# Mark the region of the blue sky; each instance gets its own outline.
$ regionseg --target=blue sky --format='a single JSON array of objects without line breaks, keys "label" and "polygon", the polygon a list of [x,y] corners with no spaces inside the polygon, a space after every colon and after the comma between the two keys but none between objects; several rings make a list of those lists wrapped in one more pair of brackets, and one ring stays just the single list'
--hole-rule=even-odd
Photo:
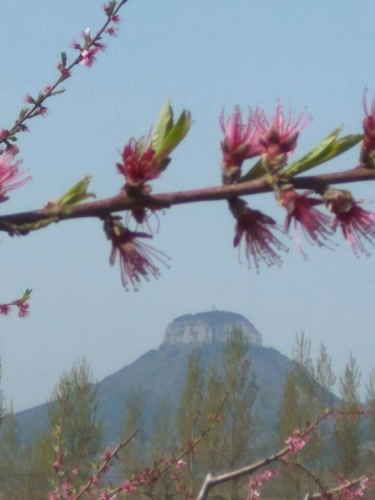
[{"label": "blue sky", "polygon": [[[66,85],[66,93],[49,101],[49,115],[30,122],[31,132],[18,138],[23,164],[34,178],[27,186],[11,193],[11,200],[1,206],[2,214],[41,207],[87,174],[94,175],[91,188],[100,198],[118,193],[122,180],[114,168],[121,149],[131,136],[138,137],[148,132],[165,98],[170,97],[177,114],[185,107],[192,112],[194,124],[189,135],[173,155],[173,160],[163,178],[154,183],[154,193],[212,186],[220,183],[219,114],[224,106],[229,113],[236,103],[244,107],[262,105],[271,115],[278,99],[298,112],[307,107],[314,120],[301,135],[296,159],[341,123],[345,133],[361,132],[363,88],[369,87],[369,97],[375,96],[375,41],[373,36],[374,0],[353,1],[238,0],[223,2],[129,0],[122,10],[121,30],[92,68],[78,67]],[[110,248],[98,220],[64,222],[23,238],[10,238],[5,234],[0,235],[2,302],[20,295],[26,287],[33,288],[30,317],[23,321],[14,316],[0,319],[0,350],[3,392],[16,411],[45,402],[59,377],[77,358],[85,356],[100,380],[161,343],[166,325],[179,315],[218,308],[244,314],[262,334],[264,343],[290,356],[296,332],[304,331],[317,353],[321,341],[325,343],[339,375],[351,351],[361,367],[364,383],[370,369],[375,368],[373,344],[375,309],[374,294],[375,258],[355,258],[343,241],[335,251],[306,246],[308,261],[303,260],[292,239],[282,269],[262,267],[259,274],[238,263],[237,252],[232,246],[234,224],[225,203],[217,203],[175,207],[160,217],[160,230],[152,244],[171,256],[171,269],[162,269],[160,279],[144,283],[138,293],[122,290],[119,268],[108,266]],[[17,116],[25,93],[35,94],[58,76],[55,66],[61,51],[66,50],[70,59],[75,55],[69,42],[88,26],[94,31],[104,21],[99,2],[91,0],[62,0],[51,9],[49,0],[12,1],[2,5],[3,25],[0,38],[2,48],[0,90],[0,127],[9,127]],[[254,208],[260,209],[282,222],[283,216],[270,195],[258,195],[249,200]],[[358,147],[333,164],[320,167],[319,172],[348,168],[357,164]],[[355,185],[352,190],[357,198],[375,198],[373,183]]]}]

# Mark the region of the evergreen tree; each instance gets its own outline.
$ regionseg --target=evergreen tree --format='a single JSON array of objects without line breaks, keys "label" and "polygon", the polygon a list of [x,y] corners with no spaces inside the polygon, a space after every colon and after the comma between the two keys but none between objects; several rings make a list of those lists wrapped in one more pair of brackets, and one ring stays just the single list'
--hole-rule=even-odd
[{"label": "evergreen tree", "polygon": [[360,424],[357,411],[360,406],[359,398],[360,378],[360,373],[355,359],[351,353],[349,361],[345,367],[344,375],[340,378],[339,383],[341,400],[340,407],[342,414],[336,418],[334,436],[337,449],[337,465],[339,470],[348,478],[352,478],[359,469],[360,461]]}]

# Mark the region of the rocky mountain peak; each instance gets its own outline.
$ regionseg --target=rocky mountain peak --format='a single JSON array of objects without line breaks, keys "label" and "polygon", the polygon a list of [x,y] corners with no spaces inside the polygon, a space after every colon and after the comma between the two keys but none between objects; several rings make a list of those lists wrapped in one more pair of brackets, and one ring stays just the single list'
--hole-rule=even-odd
[{"label": "rocky mountain peak", "polygon": [[262,340],[261,335],[251,323],[249,320],[240,314],[223,311],[213,310],[208,312],[203,312],[195,314],[188,314],[178,317],[171,323],[167,327],[164,336],[163,344],[204,344],[216,342],[225,342],[231,332],[235,328],[240,328],[248,337],[251,344],[256,345],[262,345]]}]

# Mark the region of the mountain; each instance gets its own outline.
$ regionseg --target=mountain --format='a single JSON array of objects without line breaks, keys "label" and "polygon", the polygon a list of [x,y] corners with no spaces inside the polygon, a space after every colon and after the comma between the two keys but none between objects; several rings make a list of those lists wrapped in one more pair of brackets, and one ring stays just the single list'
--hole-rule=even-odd
[{"label": "mountain", "polygon": [[251,323],[242,315],[230,312],[212,310],[214,311],[195,314],[189,314],[178,317],[172,323],[167,326],[163,343],[166,344],[209,344],[226,341],[229,335],[234,328],[241,329],[247,336],[251,345],[262,345],[261,335]]},{"label": "mountain", "polygon": [[[105,424],[106,442],[111,445],[118,442],[127,396],[132,389],[142,391],[145,397],[147,427],[151,425],[153,409],[158,398],[167,396],[171,402],[172,408],[176,409],[183,384],[189,355],[198,347],[201,351],[207,368],[220,356],[222,346],[234,328],[241,328],[248,337],[251,343],[250,351],[251,369],[255,372],[259,389],[255,410],[267,424],[267,429],[275,429],[277,425],[279,404],[286,375],[293,362],[272,348],[263,347],[261,335],[251,323],[242,315],[229,312],[213,310],[209,312],[180,316],[167,326],[163,341],[158,349],[148,351],[134,362],[102,380],[97,384],[98,398],[98,416],[103,419]],[[17,413],[18,424],[25,439],[29,439],[37,432],[45,427],[47,420],[47,404]]]}]

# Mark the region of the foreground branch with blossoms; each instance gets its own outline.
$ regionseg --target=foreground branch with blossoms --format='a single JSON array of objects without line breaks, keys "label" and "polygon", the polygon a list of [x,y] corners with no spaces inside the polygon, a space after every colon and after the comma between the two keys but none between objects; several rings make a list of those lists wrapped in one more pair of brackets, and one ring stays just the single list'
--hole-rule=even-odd
[{"label": "foreground branch with blossoms", "polygon": [[[301,159],[289,165],[287,161],[296,146],[298,134],[296,127],[302,120],[301,116],[295,123],[286,119],[279,104],[274,118],[269,122],[262,113],[259,119],[259,133],[256,128],[249,134],[248,129],[255,119],[252,115],[247,125],[242,124],[239,107],[235,109],[224,130],[226,135],[221,144],[223,152],[223,186],[153,195],[150,183],[162,175],[171,161],[170,154],[186,136],[191,124],[190,112],[183,111],[175,123],[169,101],[163,107],[160,117],[149,136],[138,140],[132,139],[123,147],[122,162],[117,163],[117,168],[125,181],[118,194],[109,198],[87,202],[86,199],[95,195],[87,192],[90,178],[86,177],[71,188],[55,202],[50,202],[42,209],[0,216],[0,230],[12,235],[24,235],[57,222],[80,218],[96,218],[104,221],[105,232],[112,244],[111,265],[117,252],[120,256],[123,284],[138,289],[141,277],[158,276],[160,271],[153,262],[153,257],[164,263],[164,258],[158,257],[159,252],[142,241],[154,238],[148,221],[160,211],[182,204],[222,200],[227,200],[236,222],[234,247],[243,247],[249,266],[258,269],[262,261],[269,265],[283,263],[279,252],[288,249],[272,232],[287,233],[294,227],[298,247],[304,257],[303,236],[310,244],[332,247],[332,237],[339,230],[356,255],[369,253],[367,246],[375,244],[375,215],[361,206],[366,200],[356,201],[349,191],[333,188],[332,184],[375,180],[375,168],[370,164],[361,163],[351,169],[334,173],[305,176],[300,174],[343,153],[362,141],[361,156],[363,160],[367,135],[357,135],[338,138],[339,130],[334,131],[315,148]],[[248,206],[241,196],[273,193],[278,205],[286,211],[284,228],[278,226],[272,218]],[[246,174],[242,175],[244,161],[256,155],[261,157]],[[119,234],[126,235],[126,250],[125,250]],[[5,202],[7,187],[4,183],[1,187]],[[124,219],[113,214],[128,212]],[[328,214],[321,212],[317,207],[326,207]],[[269,123],[269,130],[265,134],[265,123]]]},{"label": "foreground branch with blossoms", "polygon": [[[363,133],[340,137],[341,128],[336,129],[300,160],[291,161],[300,133],[310,123],[310,118],[305,111],[294,117],[291,109],[286,114],[281,103],[277,103],[275,114],[269,118],[262,108],[250,109],[245,121],[238,105],[227,118],[222,110],[219,122],[223,135],[220,145],[222,153],[221,172],[223,185],[196,190],[154,194],[151,184],[165,173],[171,161],[171,153],[183,141],[191,126],[191,114],[184,109],[176,121],[169,100],[164,104],[158,120],[148,135],[137,139],[131,137],[122,149],[121,160],[115,166],[125,182],[113,197],[91,201],[86,200],[96,195],[87,192],[91,178],[85,177],[56,200],[37,210],[0,216],[0,230],[12,236],[26,235],[54,223],[80,218],[96,218],[103,222],[104,231],[111,244],[110,263],[114,264],[118,256],[120,263],[121,279],[125,288],[139,289],[142,280],[160,276],[159,264],[168,267],[168,257],[148,244],[154,237],[150,222],[153,216],[161,225],[157,214],[180,204],[226,200],[235,221],[234,247],[244,254],[249,266],[259,271],[261,264],[282,266],[282,253],[289,249],[282,239],[283,235],[294,229],[298,250],[306,257],[303,239],[316,246],[334,248],[333,237],[340,231],[356,256],[369,254],[368,245],[375,245],[375,214],[362,206],[368,200],[355,200],[349,191],[331,187],[335,184],[375,180],[375,101],[368,108],[366,91],[363,98],[364,114]],[[0,129],[0,141],[5,147],[0,150],[0,203],[7,200],[9,191],[21,187],[31,179],[20,170],[21,161],[14,158],[20,152],[15,143],[19,134],[28,130],[26,123],[33,118],[47,115],[46,100],[65,91],[60,84],[71,76],[75,66],[91,67],[95,63],[98,52],[106,49],[101,39],[105,35],[114,36],[120,19],[119,12],[127,0],[109,2],[103,6],[106,21],[94,36],[88,28],[81,33],[83,44],[73,40],[72,48],[80,53],[68,66],[66,52],[62,53],[61,60],[57,65],[59,76],[53,85],[48,85],[35,97],[28,93],[25,99],[30,106],[22,109],[12,127]],[[361,142],[358,165],[348,170],[333,173],[306,176],[302,174],[344,153]],[[279,226],[274,219],[252,207],[241,197],[272,192],[276,202],[286,213],[284,226]]]},{"label": "foreground branch with blossoms", "polygon": [[[184,481],[184,468],[187,464],[184,460],[187,456],[196,454],[200,444],[219,420],[219,416],[227,400],[227,394],[210,420],[208,426],[197,438],[186,444],[185,448],[178,456],[162,457],[152,466],[147,467],[123,481],[119,486],[109,487],[105,485],[105,475],[120,458],[119,452],[131,443],[136,436],[137,430],[113,449],[107,448],[86,484],[79,486],[73,486],[72,481],[80,465],[73,471],[65,471],[63,467],[64,450],[62,446],[61,435],[63,428],[63,417],[62,424],[57,429],[58,433],[57,460],[53,465],[56,475],[55,486],[49,495],[49,500],[77,500],[87,494],[91,497],[106,500],[122,495],[141,494],[145,487],[150,489],[150,495],[152,499],[152,487],[156,485],[162,476],[168,472],[179,497],[191,500],[206,500],[214,487],[248,476],[247,492],[247,500],[259,500],[261,487],[267,482],[271,481],[279,476],[284,468],[294,468],[311,480],[317,490],[317,493],[309,493],[305,495],[304,500],[322,499],[341,500],[362,497],[372,487],[373,483],[371,476],[365,475],[349,480],[341,476],[337,477],[337,485],[326,485],[317,474],[303,464],[298,457],[298,453],[317,437],[314,433],[323,422],[330,418],[338,419],[352,414],[341,411],[327,410],[311,424],[302,429],[295,429],[291,435],[285,439],[285,446],[275,453],[252,464],[227,472],[215,475],[208,473],[202,483],[198,493],[194,494]],[[358,409],[354,414],[358,416],[367,414],[364,410]]]},{"label": "foreground branch with blossoms", "polygon": [[[297,161],[291,161],[300,133],[311,121],[306,111],[294,116],[291,110],[286,113],[279,101],[274,115],[269,117],[262,108],[250,109],[247,120],[243,120],[241,109],[237,105],[229,117],[222,111],[219,122],[224,138],[219,142],[222,153],[221,172],[223,185],[188,191],[154,194],[151,183],[164,175],[171,161],[171,154],[187,135],[192,123],[190,113],[184,109],[176,121],[169,100],[164,104],[158,119],[148,135],[138,139],[130,138],[123,148],[120,161],[116,164],[117,171],[124,178],[118,194],[105,199],[86,201],[95,194],[88,192],[90,177],[82,179],[59,198],[40,209],[0,216],[0,230],[12,236],[26,235],[54,223],[80,218],[96,218],[103,222],[104,232],[111,244],[110,265],[119,259],[123,287],[138,290],[142,280],[160,276],[158,263],[168,267],[168,257],[148,244],[154,237],[150,221],[153,216],[161,225],[157,214],[176,205],[209,201],[226,200],[235,221],[234,247],[244,254],[249,266],[259,271],[261,264],[282,266],[282,253],[289,249],[282,239],[283,235],[294,229],[297,245],[302,255],[306,256],[303,239],[316,246],[334,248],[333,237],[339,231],[356,255],[369,255],[368,245],[375,245],[375,214],[361,206],[368,200],[355,200],[349,191],[332,187],[333,184],[375,180],[375,100],[368,109],[366,91],[363,100],[364,113],[363,134],[340,137],[341,128],[336,129],[312,150]],[[0,150],[0,202],[6,202],[10,190],[19,188],[31,179],[20,170],[20,160],[14,160],[20,149],[15,144],[18,134],[27,130],[26,122],[34,117],[47,115],[46,100],[65,91],[60,86],[63,81],[70,77],[75,66],[91,67],[95,63],[98,52],[106,48],[101,40],[104,35],[115,36],[120,18],[118,12],[127,0],[112,1],[102,6],[107,20],[93,37],[87,28],[81,35],[84,43],[72,42],[72,48],[80,53],[69,66],[64,51],[57,66],[60,75],[53,85],[47,85],[36,98],[28,93],[25,99],[30,107],[22,108],[13,126],[0,130],[0,143],[6,146]],[[331,174],[300,175],[344,153],[361,142],[358,165],[351,169]],[[274,219],[252,207],[241,197],[272,192],[276,202],[286,213],[284,226],[279,226]],[[328,213],[320,212],[323,207]]]},{"label": "foreground branch with blossoms", "polygon": [[271,465],[286,466],[297,467],[315,483],[319,491],[311,495],[307,494],[304,498],[306,500],[322,498],[329,499],[353,499],[357,497],[363,497],[365,492],[372,486],[372,479],[368,476],[363,476],[349,481],[341,477],[339,486],[331,487],[326,486],[313,472],[306,468],[300,466],[300,462],[293,460],[293,456],[305,447],[310,440],[312,432],[324,421],[330,417],[339,418],[343,416],[342,412],[335,412],[331,410],[327,410],[313,423],[303,429],[297,429],[285,440],[286,446],[274,454],[255,463],[236,470],[217,475],[207,474],[207,475],[195,500],[206,500],[212,488],[218,485],[246,476],[250,476],[248,484],[249,492],[246,500],[258,500],[260,497],[260,489],[264,482],[271,480],[279,475],[280,469],[267,470],[254,476],[253,474],[262,469]]}]

